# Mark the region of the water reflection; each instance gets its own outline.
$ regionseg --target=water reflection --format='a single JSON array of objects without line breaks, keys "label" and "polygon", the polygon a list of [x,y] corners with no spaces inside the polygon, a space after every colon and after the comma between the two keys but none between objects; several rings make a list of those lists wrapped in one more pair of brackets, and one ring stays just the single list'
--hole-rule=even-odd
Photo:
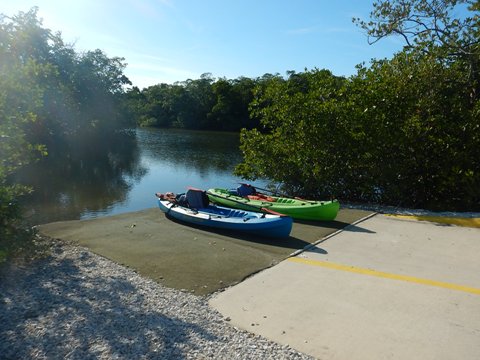
[{"label": "water reflection", "polygon": [[182,168],[187,171],[193,170],[205,176],[212,172],[226,172],[230,173],[233,169],[233,166],[241,160],[239,149],[239,135],[235,133],[207,132],[201,131],[171,130],[139,129],[137,132],[137,138],[142,147],[142,156],[143,160],[149,163],[161,163],[162,166],[169,168]]},{"label": "water reflection", "polygon": [[17,176],[18,181],[32,186],[34,190],[33,194],[26,199],[27,217],[31,223],[39,223],[80,218],[84,212],[94,211],[103,211],[126,199],[131,186],[127,178],[139,179],[148,171],[141,166],[140,153],[135,136],[123,133],[113,135],[90,151],[75,152],[61,151],[57,150],[41,161],[23,169]]},{"label": "water reflection", "polygon": [[61,153],[51,154],[42,161],[26,168],[18,175],[18,179],[34,187],[35,191],[27,200],[26,206],[30,221],[35,224],[54,221],[94,217],[144,209],[156,206],[155,193],[169,191],[180,192],[189,186],[203,188],[233,186],[241,180],[232,176],[233,168],[241,159],[238,133],[201,132],[177,130],[137,129],[132,136],[114,136],[94,151],[86,152],[94,155],[84,155]]}]

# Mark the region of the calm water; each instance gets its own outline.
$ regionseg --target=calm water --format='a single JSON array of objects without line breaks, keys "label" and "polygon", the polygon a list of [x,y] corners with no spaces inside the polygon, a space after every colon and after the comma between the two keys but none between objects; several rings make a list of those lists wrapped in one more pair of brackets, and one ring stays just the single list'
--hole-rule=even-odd
[{"label": "calm water", "polygon": [[42,223],[61,220],[89,218],[140,210],[157,206],[155,192],[183,192],[189,186],[205,189],[212,187],[236,187],[240,179],[232,175],[235,165],[241,161],[241,155],[239,149],[239,135],[235,133],[201,132],[181,130],[161,129],[137,129],[135,138],[105,155],[94,157],[87,161],[83,159],[66,163],[64,159],[57,161],[51,160],[36,164],[23,172],[20,177],[36,189],[27,202],[27,214],[31,223]]}]

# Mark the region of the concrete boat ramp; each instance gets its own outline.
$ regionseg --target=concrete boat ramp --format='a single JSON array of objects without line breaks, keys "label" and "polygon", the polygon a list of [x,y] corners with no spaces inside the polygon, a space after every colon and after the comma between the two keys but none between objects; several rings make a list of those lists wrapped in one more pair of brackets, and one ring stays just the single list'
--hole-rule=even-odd
[{"label": "concrete boat ramp", "polygon": [[133,269],[142,275],[153,279],[169,287],[189,291],[198,295],[206,295],[237,283],[252,274],[276,264],[285,259],[292,253],[370,214],[370,212],[354,210],[342,210],[336,221],[328,222],[296,223],[290,237],[286,239],[275,239],[257,238],[229,232],[215,232],[178,223],[169,219],[157,207],[136,212],[88,220],[66,221],[41,225],[38,229],[47,235],[84,246],[96,253]]},{"label": "concrete boat ramp", "polygon": [[41,233],[88,247],[92,251],[125,265],[165,285],[200,295],[210,294],[209,303],[233,325],[291,347],[320,359],[480,359],[480,236],[479,219],[467,219],[458,226],[442,220],[387,216],[358,210],[342,209],[336,221],[327,223],[295,223],[291,237],[284,240],[266,240],[194,228],[170,221],[157,209],[149,209],[140,212],[90,220],[62,222],[39,226]]}]

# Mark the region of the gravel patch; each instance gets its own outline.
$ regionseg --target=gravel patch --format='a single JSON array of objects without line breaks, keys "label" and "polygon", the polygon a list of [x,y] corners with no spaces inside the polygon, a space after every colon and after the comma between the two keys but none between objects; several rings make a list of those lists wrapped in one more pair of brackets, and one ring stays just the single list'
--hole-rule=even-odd
[{"label": "gravel patch", "polygon": [[142,277],[133,271],[95,254],[84,248],[53,241],[51,256],[25,265],[7,265],[0,272],[0,358],[5,359],[224,359],[313,359],[294,350],[287,345],[283,346],[234,327],[215,310],[208,306],[208,298],[164,287],[156,282]]}]

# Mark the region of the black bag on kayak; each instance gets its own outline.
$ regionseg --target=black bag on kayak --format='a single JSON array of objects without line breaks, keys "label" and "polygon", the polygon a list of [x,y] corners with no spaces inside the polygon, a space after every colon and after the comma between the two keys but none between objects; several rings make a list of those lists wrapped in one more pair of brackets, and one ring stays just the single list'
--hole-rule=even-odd
[{"label": "black bag on kayak", "polygon": [[190,208],[197,209],[204,208],[208,207],[209,201],[208,197],[205,191],[192,189],[188,189],[186,193],[186,199]]}]

